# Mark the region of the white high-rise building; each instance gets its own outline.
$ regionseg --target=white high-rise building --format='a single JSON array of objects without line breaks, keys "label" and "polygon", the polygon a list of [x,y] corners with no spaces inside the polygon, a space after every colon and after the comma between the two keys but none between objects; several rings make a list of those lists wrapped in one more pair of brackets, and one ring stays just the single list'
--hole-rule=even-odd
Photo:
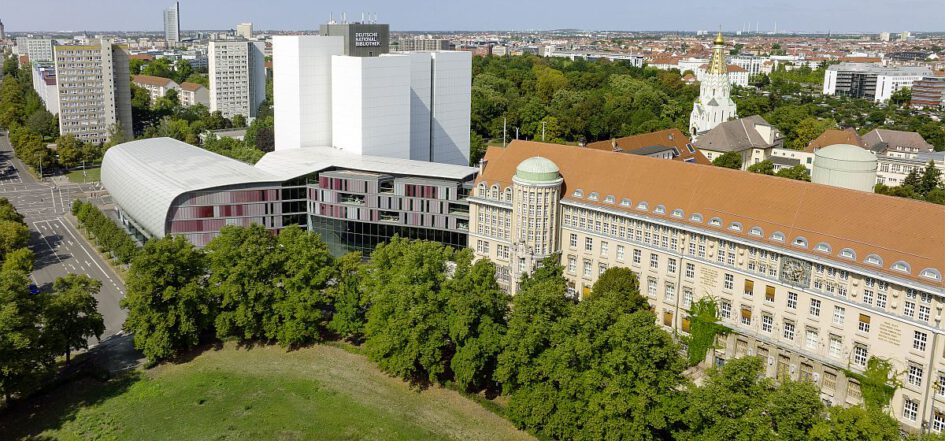
[{"label": "white high-rise building", "polygon": [[236,35],[240,37],[244,38],[248,40],[252,39],[253,29],[253,23],[241,23],[236,26]]},{"label": "white high-rise building", "polygon": [[377,57],[357,57],[338,55],[331,58],[332,80],[332,138],[334,146],[343,150],[365,155],[410,159],[410,127],[411,123],[410,104],[410,57],[402,55],[388,55]]},{"label": "white high-rise building", "polygon": [[180,38],[179,1],[175,3],[163,12],[165,37],[166,43],[179,43]]},{"label": "white high-rise building", "polygon": [[471,54],[467,52],[436,51],[357,57],[344,55],[344,39],[336,36],[278,36],[273,39],[276,150],[330,146],[362,154],[454,164],[467,165],[469,158],[470,103],[471,99]]},{"label": "white high-rise building", "polygon": [[31,63],[49,63],[53,62],[53,39],[35,38],[29,38],[25,40],[26,46],[27,54]]},{"label": "white high-rise building", "polygon": [[116,125],[120,126],[126,138],[132,138],[131,94],[130,85],[129,54],[126,47],[114,44],[107,40],[95,40],[90,45],[74,46],[56,46],[54,52],[58,92],[60,134],[74,134],[82,142],[99,143],[108,141],[109,131]]},{"label": "white high-rise building", "polygon": [[227,118],[240,114],[248,119],[255,118],[259,106],[265,99],[265,85],[266,77],[264,63],[264,43],[241,41],[210,41],[208,50],[210,112],[219,111]]},{"label": "white high-rise building", "polygon": [[726,62],[724,41],[720,31],[715,40],[712,54],[707,71],[703,76],[700,82],[700,97],[695,103],[690,119],[690,133],[694,138],[724,122],[737,117],[735,104],[730,97],[731,87],[728,76]]},{"label": "white high-rise building", "polygon": [[275,149],[279,150],[310,147],[319,147],[332,145],[332,111],[331,107],[332,77],[331,59],[333,55],[344,55],[344,38],[340,36],[325,37],[311,36],[274,36],[272,44],[273,58],[273,76]]}]

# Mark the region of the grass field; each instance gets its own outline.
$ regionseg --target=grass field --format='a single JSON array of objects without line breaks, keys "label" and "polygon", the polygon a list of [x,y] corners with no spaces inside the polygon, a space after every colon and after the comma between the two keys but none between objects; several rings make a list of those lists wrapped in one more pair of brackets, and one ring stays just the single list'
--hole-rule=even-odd
[{"label": "grass field", "polygon": [[76,183],[80,183],[100,181],[101,177],[101,169],[98,167],[85,170],[87,176],[83,176],[83,170],[76,170],[70,171],[67,175],[70,182]]},{"label": "grass field", "polygon": [[228,343],[223,349],[206,351],[186,363],[162,366],[105,383],[90,379],[74,382],[24,403],[0,418],[0,439],[83,440],[287,440],[393,440],[448,439],[510,440],[531,438],[503,419],[457,393],[446,389],[432,388],[418,392],[399,380],[386,376],[364,357],[330,346],[320,346],[289,352],[277,347],[242,349]]}]

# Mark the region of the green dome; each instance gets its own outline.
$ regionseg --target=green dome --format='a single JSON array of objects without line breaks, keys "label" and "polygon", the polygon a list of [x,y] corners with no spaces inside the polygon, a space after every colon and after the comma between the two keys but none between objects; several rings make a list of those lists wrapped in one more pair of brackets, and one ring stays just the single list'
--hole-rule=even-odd
[{"label": "green dome", "polygon": [[536,156],[527,159],[523,161],[517,166],[515,176],[520,179],[531,182],[554,182],[560,178],[559,169],[555,163],[548,159]]}]

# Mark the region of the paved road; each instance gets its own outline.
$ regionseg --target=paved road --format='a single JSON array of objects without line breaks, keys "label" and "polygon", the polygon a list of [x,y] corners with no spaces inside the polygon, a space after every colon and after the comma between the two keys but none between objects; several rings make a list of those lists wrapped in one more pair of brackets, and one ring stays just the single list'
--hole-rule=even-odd
[{"label": "paved road", "polygon": [[102,340],[119,332],[127,313],[118,306],[125,291],[123,283],[110,267],[104,262],[66,216],[74,199],[89,199],[102,194],[99,184],[74,184],[58,179],[49,178],[39,183],[26,171],[26,167],[13,156],[7,135],[0,132],[0,171],[7,170],[0,177],[0,197],[6,197],[25,216],[25,220],[31,231],[30,247],[36,255],[34,271],[31,276],[35,283],[43,290],[49,290],[56,278],[70,273],[85,274],[102,281],[102,288],[97,298],[99,303],[98,307],[105,320],[106,330]]}]

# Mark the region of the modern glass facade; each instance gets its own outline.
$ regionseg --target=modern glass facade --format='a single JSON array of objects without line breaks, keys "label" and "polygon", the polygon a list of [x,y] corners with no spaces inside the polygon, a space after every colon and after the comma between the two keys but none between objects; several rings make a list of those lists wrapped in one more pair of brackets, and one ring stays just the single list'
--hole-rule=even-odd
[{"label": "modern glass facade", "polygon": [[414,227],[389,223],[374,223],[324,217],[312,215],[309,218],[309,226],[312,231],[319,233],[321,237],[327,244],[333,255],[341,255],[354,251],[360,251],[364,256],[368,256],[380,243],[388,241],[395,235],[407,238],[440,242],[459,249],[467,247],[467,235],[465,231],[448,231],[435,229]]}]

